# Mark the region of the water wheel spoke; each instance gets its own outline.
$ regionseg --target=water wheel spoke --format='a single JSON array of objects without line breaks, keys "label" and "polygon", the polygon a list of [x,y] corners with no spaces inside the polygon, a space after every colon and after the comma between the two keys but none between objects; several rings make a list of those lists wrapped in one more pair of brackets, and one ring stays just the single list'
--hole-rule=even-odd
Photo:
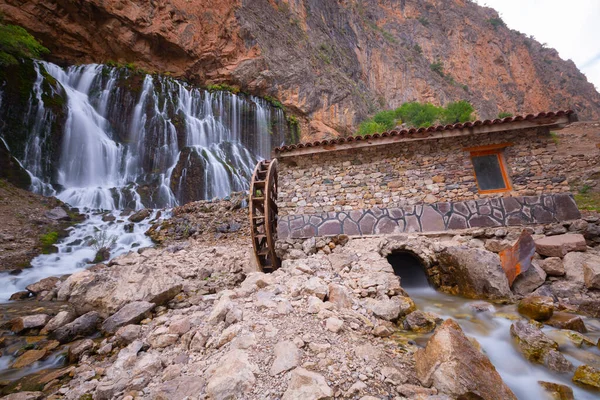
[{"label": "water wheel spoke", "polygon": [[258,163],[254,171],[251,182],[250,191],[250,217],[252,241],[256,260],[261,269],[266,272],[273,271],[279,267],[280,261],[275,253],[275,237],[277,229],[277,214],[278,210],[276,202],[277,196],[277,159],[270,161],[265,160]]}]

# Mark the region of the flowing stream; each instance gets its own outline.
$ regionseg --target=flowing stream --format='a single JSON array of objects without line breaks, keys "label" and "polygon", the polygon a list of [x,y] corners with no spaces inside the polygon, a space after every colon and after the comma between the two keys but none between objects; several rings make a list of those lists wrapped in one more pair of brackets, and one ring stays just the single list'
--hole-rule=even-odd
[{"label": "flowing stream", "polygon": [[[546,394],[537,382],[542,381],[559,383],[571,387],[577,400],[591,400],[598,399],[598,393],[581,388],[571,381],[572,374],[557,374],[542,366],[531,363],[519,352],[513,339],[510,334],[510,326],[516,320],[520,318],[515,305],[500,305],[478,300],[472,300],[446,294],[437,291],[429,285],[425,273],[418,263],[405,259],[404,263],[395,266],[395,272],[401,276],[402,286],[415,302],[419,310],[435,313],[444,319],[452,318],[459,323],[465,334],[476,339],[483,351],[493,364],[505,382],[520,400],[538,400],[548,398]],[[546,326],[542,330],[560,345],[560,351],[575,367],[584,364],[600,367],[600,349],[595,346],[579,348],[569,340],[564,331]],[[582,317],[588,330],[585,335],[596,343],[600,336],[600,319]],[[412,333],[408,336],[416,341],[418,345],[424,346],[432,334],[416,335]],[[475,311],[483,308],[473,306],[483,304],[488,304],[489,311]]]}]

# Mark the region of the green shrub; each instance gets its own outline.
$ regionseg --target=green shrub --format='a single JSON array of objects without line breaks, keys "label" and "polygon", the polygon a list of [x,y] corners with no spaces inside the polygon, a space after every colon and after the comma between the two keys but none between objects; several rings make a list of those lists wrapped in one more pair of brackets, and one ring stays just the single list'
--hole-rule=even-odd
[{"label": "green shrub", "polygon": [[472,105],[468,102],[464,100],[460,100],[462,101],[452,102],[448,104],[443,112],[443,124],[450,124],[466,122],[471,120],[474,109]]},{"label": "green shrub", "polygon": [[410,103],[405,103],[400,107],[395,110],[397,116],[405,123],[409,126],[416,127],[422,127],[432,125],[438,120],[443,110],[441,107],[434,106],[433,104],[428,103],[408,102]]},{"label": "green shrub", "polygon": [[508,112],[501,112],[498,114],[498,118],[501,119],[509,117],[512,117],[513,115],[512,113]]},{"label": "green shrub", "polygon": [[57,242],[59,237],[58,232],[52,231],[40,236],[40,242],[42,246],[42,251],[44,254],[48,254],[52,252],[54,249],[53,250],[53,245]]},{"label": "green shrub", "polygon": [[236,86],[229,85],[224,83],[219,83],[221,84],[211,84],[207,86],[207,90],[212,93],[212,92],[219,91],[227,91],[236,94],[240,92],[240,88]]},{"label": "green shrub", "polygon": [[423,51],[422,50],[421,46],[419,44],[415,44],[413,47],[413,48],[418,54],[422,54]]},{"label": "green shrub", "polygon": [[19,59],[26,58],[39,58],[45,54],[49,53],[49,50],[43,46],[23,28],[15,25],[4,25],[0,19],[0,66],[12,65],[17,64]]},{"label": "green shrub", "polygon": [[365,136],[370,134],[383,132],[387,130],[384,126],[372,120],[366,120],[360,124],[357,131],[357,135]]},{"label": "green shrub", "polygon": [[424,26],[426,27],[429,26],[429,22],[427,18],[422,16],[420,16],[419,18],[418,16],[418,21]]},{"label": "green shrub", "polygon": [[486,21],[489,23],[496,29],[499,27],[505,27],[506,25],[502,19],[498,17],[499,18],[491,18]]},{"label": "green shrub", "polygon": [[445,74],[444,73],[443,63],[441,61],[437,61],[435,62],[430,64],[430,69],[434,72],[435,72],[441,76],[444,77]]}]

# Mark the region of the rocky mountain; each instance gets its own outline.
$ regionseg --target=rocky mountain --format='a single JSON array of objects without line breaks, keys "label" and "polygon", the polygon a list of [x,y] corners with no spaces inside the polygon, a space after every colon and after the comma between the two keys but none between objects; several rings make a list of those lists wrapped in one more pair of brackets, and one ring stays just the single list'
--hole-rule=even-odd
[{"label": "rocky mountain", "polygon": [[494,118],[501,112],[525,113],[568,108],[576,109],[581,119],[600,118],[600,95],[571,61],[561,60],[557,52],[518,32],[508,29],[493,9],[482,7],[468,0],[215,0],[211,2],[180,0],[84,0],[77,2],[66,0],[4,0],[0,6],[6,21],[24,26],[51,50],[53,61],[72,64],[115,60],[205,84],[222,82],[239,86],[245,91],[278,99],[301,120],[304,134],[330,135],[351,133],[356,124],[375,111],[399,106],[403,102],[415,100],[440,104],[462,99],[472,101],[480,118]]}]

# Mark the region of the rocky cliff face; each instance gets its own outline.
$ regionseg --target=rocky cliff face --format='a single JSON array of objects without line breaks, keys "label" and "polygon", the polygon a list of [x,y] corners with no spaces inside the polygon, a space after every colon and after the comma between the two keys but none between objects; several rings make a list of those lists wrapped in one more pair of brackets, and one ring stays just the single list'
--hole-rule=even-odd
[{"label": "rocky cliff face", "polygon": [[453,100],[466,99],[474,104],[480,118],[495,118],[500,111],[523,113],[568,108],[576,109],[582,119],[600,118],[600,95],[571,61],[560,60],[558,53],[519,33],[504,27],[495,11],[464,0],[341,0],[337,1],[303,0],[216,0],[209,3],[180,0],[83,0],[77,3],[67,0],[5,0],[0,6],[8,21],[25,26],[49,48],[57,62],[73,63],[109,61],[134,62],[139,66],[203,83],[228,82],[250,92],[279,98],[288,109],[302,117],[304,134],[327,135],[352,132],[356,123],[377,110],[395,107],[406,101],[416,100],[443,104]]}]

